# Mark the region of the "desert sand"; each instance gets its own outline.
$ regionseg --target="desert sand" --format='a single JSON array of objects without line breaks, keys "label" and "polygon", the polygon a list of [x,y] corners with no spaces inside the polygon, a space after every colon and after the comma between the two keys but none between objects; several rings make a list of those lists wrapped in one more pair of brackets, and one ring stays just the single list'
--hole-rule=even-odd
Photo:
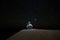
[{"label": "desert sand", "polygon": [[6,40],[60,40],[60,30],[50,30],[38,29],[25,29],[23,30],[22,30],[13,35]]}]

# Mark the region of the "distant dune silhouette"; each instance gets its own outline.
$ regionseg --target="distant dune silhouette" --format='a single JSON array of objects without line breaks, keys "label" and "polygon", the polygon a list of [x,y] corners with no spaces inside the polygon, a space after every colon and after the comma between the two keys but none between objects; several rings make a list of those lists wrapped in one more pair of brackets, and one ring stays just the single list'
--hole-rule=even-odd
[{"label": "distant dune silhouette", "polygon": [[8,40],[60,40],[60,30],[50,30],[38,29],[25,29],[23,30],[22,30],[12,36],[7,39]]}]

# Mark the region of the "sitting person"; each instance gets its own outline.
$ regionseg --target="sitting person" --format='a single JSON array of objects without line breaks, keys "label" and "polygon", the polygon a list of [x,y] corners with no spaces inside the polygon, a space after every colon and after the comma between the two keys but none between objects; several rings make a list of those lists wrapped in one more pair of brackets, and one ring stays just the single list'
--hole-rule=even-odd
[{"label": "sitting person", "polygon": [[26,27],[28,29],[32,29],[33,26],[29,20],[28,23]]}]

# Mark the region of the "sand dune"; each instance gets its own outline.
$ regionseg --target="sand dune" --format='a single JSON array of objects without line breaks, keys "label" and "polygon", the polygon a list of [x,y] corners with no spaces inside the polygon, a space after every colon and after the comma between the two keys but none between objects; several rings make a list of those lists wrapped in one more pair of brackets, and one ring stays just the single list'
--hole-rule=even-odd
[{"label": "sand dune", "polygon": [[12,36],[7,39],[8,40],[60,40],[60,30],[48,30],[36,29],[25,29],[23,30],[22,30]]}]

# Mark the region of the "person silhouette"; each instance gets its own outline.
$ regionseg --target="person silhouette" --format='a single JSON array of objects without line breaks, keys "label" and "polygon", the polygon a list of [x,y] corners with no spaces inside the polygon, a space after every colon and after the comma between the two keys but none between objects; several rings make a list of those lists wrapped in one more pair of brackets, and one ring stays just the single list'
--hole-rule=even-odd
[{"label": "person silhouette", "polygon": [[28,23],[26,27],[28,29],[32,29],[33,27],[33,26],[29,20]]}]

